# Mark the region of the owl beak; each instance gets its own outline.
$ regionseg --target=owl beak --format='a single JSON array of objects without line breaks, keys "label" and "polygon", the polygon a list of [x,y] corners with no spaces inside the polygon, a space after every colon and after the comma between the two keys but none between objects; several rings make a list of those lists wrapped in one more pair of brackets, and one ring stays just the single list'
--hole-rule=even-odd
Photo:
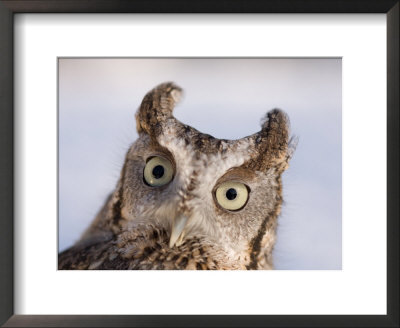
[{"label": "owl beak", "polygon": [[170,240],[169,245],[172,248],[174,245],[179,246],[183,243],[184,239],[184,229],[188,220],[188,217],[184,215],[179,215],[174,219],[172,227]]}]

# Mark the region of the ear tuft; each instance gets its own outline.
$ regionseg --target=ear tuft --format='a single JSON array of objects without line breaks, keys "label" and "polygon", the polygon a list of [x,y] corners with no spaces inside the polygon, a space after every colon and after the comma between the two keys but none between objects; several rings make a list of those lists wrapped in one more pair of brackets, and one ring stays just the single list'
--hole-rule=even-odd
[{"label": "ear tuft", "polygon": [[279,109],[273,109],[266,114],[266,117],[262,121],[262,127],[261,134],[265,142],[264,145],[266,146],[270,156],[277,157],[282,157],[282,152],[286,153],[289,139],[289,134],[290,124],[289,119],[286,113]]},{"label": "ear tuft", "polygon": [[265,115],[261,120],[261,128],[264,129],[271,129],[277,128],[279,127],[288,129],[290,124],[289,119],[286,113],[279,109],[275,108],[267,113]]},{"label": "ear tuft", "polygon": [[290,124],[289,119],[285,112],[279,109],[273,109],[266,114],[261,121],[261,131],[254,135],[255,147],[257,156],[251,161],[251,165],[258,170],[265,170],[271,167],[283,167],[282,165],[285,161],[288,152],[289,132],[289,128]]},{"label": "ear tuft", "polygon": [[159,85],[146,94],[136,114],[136,124],[138,133],[144,132],[149,134],[151,136],[157,136],[161,131],[161,125],[169,118],[173,117],[172,112],[177,102],[181,99],[182,93],[182,89],[172,82],[167,82]]}]

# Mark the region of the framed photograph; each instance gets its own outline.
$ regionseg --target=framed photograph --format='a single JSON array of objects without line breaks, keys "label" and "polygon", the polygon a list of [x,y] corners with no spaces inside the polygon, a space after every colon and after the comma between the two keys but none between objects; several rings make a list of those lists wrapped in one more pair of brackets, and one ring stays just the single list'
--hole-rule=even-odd
[{"label": "framed photograph", "polygon": [[399,1],[352,1],[345,4],[326,1],[302,3],[293,0],[285,2],[192,4],[145,2],[95,1],[83,4],[64,1],[1,1],[1,111],[1,236],[0,323],[5,326],[202,326],[377,326],[399,326],[398,280],[399,114],[398,89]]},{"label": "framed photograph", "polygon": [[[210,58],[69,58],[58,58],[59,190],[59,269],[145,268],[186,268],[247,269],[336,270],[342,270],[342,193],[342,116],[342,58]],[[164,143],[165,131],[156,137],[152,132],[138,131],[137,127],[145,123],[135,119],[146,107],[145,95],[157,103],[158,92],[168,92],[168,88],[175,88],[182,98],[174,106],[171,118],[174,130],[180,131],[183,124],[194,127],[197,131],[177,132],[174,141],[186,140],[176,151],[169,141]],[[149,247],[149,254],[141,261],[142,253],[118,264],[112,255],[113,263],[103,262],[93,253],[85,260],[78,255],[92,243],[93,251],[103,249],[103,243],[114,243],[110,230],[147,231],[154,224],[157,228],[150,235],[165,229],[165,239],[145,237],[150,242],[136,248]],[[253,147],[252,139],[264,132],[260,120],[272,120],[271,114],[285,121],[281,131],[284,167],[274,179],[283,179],[276,186],[281,192],[269,187],[273,169],[260,163],[274,156],[259,150],[261,143]],[[172,236],[171,228],[178,219],[175,213],[165,214],[170,206],[179,208],[183,195],[189,208],[185,231],[186,237],[204,235],[205,239],[196,246],[199,252],[209,242],[214,246],[209,254],[186,260],[186,252],[170,253],[169,240]],[[245,159],[240,157],[241,150],[224,150],[221,139],[235,140],[243,145]],[[137,147],[150,136],[154,137],[157,148],[147,145],[145,154],[139,156]],[[278,215],[266,215],[271,211],[267,194],[279,200],[271,208],[283,207]],[[158,180],[147,169],[158,166],[164,170]],[[121,190],[131,186],[143,196],[130,198],[128,189]],[[222,259],[223,247],[233,251],[226,261]],[[111,230],[99,228],[103,223],[113,221]],[[249,229],[246,235],[232,231],[236,222],[238,230]],[[219,220],[228,220],[229,231],[218,224]],[[216,234],[228,238],[220,247]],[[132,156],[143,158],[130,168]],[[221,165],[232,156],[239,162]],[[267,217],[270,224],[263,230],[262,219]],[[256,172],[264,172],[266,176],[252,177]],[[126,227],[133,222],[143,228]],[[119,193],[127,193],[118,203]],[[159,142],[163,143],[166,152],[161,151]],[[217,265],[212,262],[217,257],[221,258]],[[226,147],[236,147],[231,140]],[[252,255],[259,246],[259,256]],[[262,180],[266,184],[257,191]],[[207,207],[208,215],[200,214]],[[133,177],[129,172],[139,170]],[[100,210],[106,201],[105,210]],[[122,208],[116,211],[115,204]]]}]

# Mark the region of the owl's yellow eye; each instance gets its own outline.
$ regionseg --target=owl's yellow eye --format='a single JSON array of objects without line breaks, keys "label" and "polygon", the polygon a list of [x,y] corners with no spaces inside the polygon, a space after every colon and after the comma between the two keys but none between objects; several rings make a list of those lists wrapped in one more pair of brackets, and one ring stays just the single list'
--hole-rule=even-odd
[{"label": "owl's yellow eye", "polygon": [[145,181],[148,185],[156,187],[164,185],[168,183],[172,180],[173,176],[173,167],[170,161],[162,157],[156,156],[150,159],[147,163],[145,167],[143,175]]},{"label": "owl's yellow eye", "polygon": [[247,187],[243,183],[231,181],[222,183],[217,189],[215,196],[220,206],[228,210],[234,211],[240,209],[244,207],[248,199],[249,193]]}]

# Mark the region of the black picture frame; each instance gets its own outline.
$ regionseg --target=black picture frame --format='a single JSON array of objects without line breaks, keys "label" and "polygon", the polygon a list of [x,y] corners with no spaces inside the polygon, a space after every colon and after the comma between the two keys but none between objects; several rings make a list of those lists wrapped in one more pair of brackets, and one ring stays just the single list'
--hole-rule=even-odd
[{"label": "black picture frame", "polygon": [[[170,1],[160,0],[84,0],[26,0],[0,0],[0,194],[0,323],[6,327],[145,327],[161,326],[192,327],[202,326],[265,327],[399,327],[399,182],[399,26],[399,0],[274,0],[270,1],[250,0],[208,0],[196,1],[174,0]],[[385,13],[387,17],[387,315],[269,315],[235,316],[214,315],[210,316],[164,315],[156,316],[120,315],[114,316],[92,315],[14,315],[13,224],[14,145],[13,78],[13,18],[15,13]]]}]

